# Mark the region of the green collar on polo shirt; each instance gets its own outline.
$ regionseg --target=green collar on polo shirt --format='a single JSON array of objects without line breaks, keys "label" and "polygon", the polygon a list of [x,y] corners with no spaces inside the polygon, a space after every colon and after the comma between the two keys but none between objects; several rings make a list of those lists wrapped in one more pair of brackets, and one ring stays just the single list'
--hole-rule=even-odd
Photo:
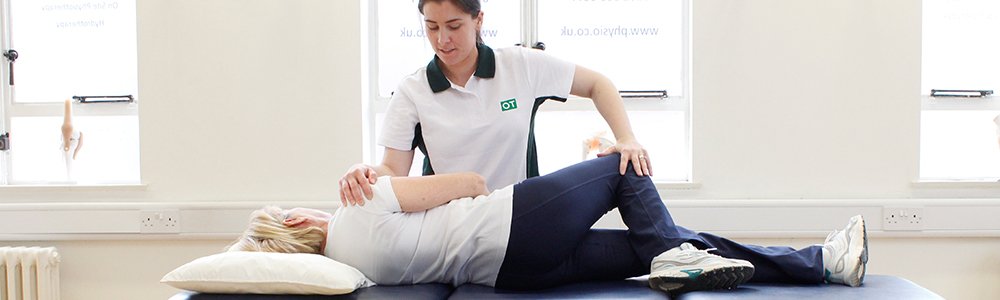
[{"label": "green collar on polo shirt", "polygon": [[[477,44],[478,57],[476,70],[474,76],[482,78],[493,78],[495,74],[495,67],[496,62],[494,53],[492,49],[484,44]],[[446,90],[451,87],[450,83],[438,65],[439,58],[435,55],[431,62],[427,65],[426,72],[429,85],[433,92],[437,93]]]}]

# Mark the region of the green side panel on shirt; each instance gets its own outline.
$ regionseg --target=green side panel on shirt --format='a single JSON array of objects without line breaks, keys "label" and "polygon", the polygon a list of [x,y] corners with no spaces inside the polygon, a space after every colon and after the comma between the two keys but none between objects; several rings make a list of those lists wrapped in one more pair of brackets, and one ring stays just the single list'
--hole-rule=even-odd
[{"label": "green side panel on shirt", "polygon": [[411,150],[418,148],[425,155],[423,164],[423,168],[422,175],[433,175],[435,174],[430,162],[428,153],[423,139],[422,134],[421,124],[418,123],[415,127],[414,132],[414,139],[411,146]]},{"label": "green side panel on shirt", "polygon": [[[535,141],[534,128],[536,116],[539,106],[547,100],[554,100],[563,102],[567,99],[553,96],[542,97],[536,98],[531,112],[529,130],[526,158],[526,178],[536,177],[540,175],[538,164],[536,140]],[[423,164],[423,175],[434,175],[435,173],[431,164],[422,135],[421,125],[419,123],[415,126],[414,138],[411,149],[419,149],[425,156]]]},{"label": "green side panel on shirt", "polygon": [[526,178],[536,177],[540,175],[538,164],[537,151],[534,132],[535,119],[539,106],[547,100],[554,100],[563,102],[567,99],[553,96],[547,96],[545,97],[540,97],[536,98],[532,109],[530,120],[528,140],[527,151],[527,166]]}]

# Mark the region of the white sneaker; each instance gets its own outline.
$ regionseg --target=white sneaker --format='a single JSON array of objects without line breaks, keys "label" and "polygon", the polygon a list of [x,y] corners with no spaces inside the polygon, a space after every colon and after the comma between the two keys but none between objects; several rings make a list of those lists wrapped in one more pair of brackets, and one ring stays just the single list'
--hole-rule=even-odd
[{"label": "white sneaker", "polygon": [[822,254],[825,273],[825,280],[830,283],[839,283],[854,287],[859,286],[863,283],[868,255],[867,237],[864,220],[860,214],[851,218],[847,226],[841,231],[834,231],[827,238],[823,246]]},{"label": "white sneaker", "polygon": [[689,243],[684,243],[678,247],[669,250],[653,258],[651,265],[651,272],[649,278],[650,287],[673,293],[685,292],[695,290],[722,289],[734,288],[750,279],[754,271],[754,266],[749,262],[744,260],[724,258],[707,252],[715,249],[699,250]]}]

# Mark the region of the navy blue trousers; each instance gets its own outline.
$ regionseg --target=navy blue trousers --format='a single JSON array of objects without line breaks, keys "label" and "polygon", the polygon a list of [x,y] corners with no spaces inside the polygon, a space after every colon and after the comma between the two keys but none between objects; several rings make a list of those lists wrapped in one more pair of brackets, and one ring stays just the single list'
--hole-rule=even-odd
[{"label": "navy blue trousers", "polygon": [[[823,283],[823,272],[821,246],[812,246],[798,250],[788,247],[767,247],[741,244],[712,234],[695,232],[674,223],[650,178],[637,176],[630,163],[626,175],[619,175],[620,155],[612,155],[583,162],[544,176],[530,178],[514,186],[512,226],[505,257],[498,275],[496,287],[508,289],[538,289],[576,282],[603,280],[615,280],[648,274],[652,258],[685,242],[691,243],[700,249],[717,248],[713,253],[724,257],[748,260],[756,267],[752,282]],[[605,230],[591,229],[598,219],[617,207],[628,230]]]}]

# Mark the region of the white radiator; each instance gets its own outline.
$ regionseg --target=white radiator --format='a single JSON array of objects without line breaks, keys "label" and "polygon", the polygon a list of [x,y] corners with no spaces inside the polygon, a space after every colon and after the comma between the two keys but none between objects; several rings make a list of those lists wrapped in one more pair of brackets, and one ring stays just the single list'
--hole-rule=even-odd
[{"label": "white radiator", "polygon": [[23,247],[0,247],[0,300],[59,300],[59,266],[60,258],[55,248]]}]

